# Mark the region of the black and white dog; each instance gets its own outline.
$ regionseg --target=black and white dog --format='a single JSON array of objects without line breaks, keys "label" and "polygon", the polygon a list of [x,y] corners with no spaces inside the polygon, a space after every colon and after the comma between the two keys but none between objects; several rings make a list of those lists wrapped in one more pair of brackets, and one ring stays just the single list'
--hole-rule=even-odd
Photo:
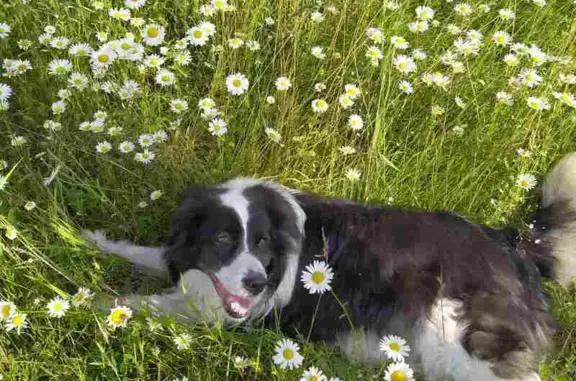
[{"label": "black and white dog", "polygon": [[[173,281],[175,287],[165,294],[128,296],[123,301],[133,308],[146,307],[163,313],[234,324],[264,319],[279,324],[288,334],[296,332],[310,333],[311,339],[337,346],[354,358],[377,362],[382,356],[377,345],[384,333],[406,337],[412,348],[411,357],[429,380],[482,381],[509,380],[527,381],[540,379],[536,372],[539,360],[548,352],[554,327],[540,277],[552,277],[566,286],[576,274],[576,153],[563,158],[544,181],[541,204],[529,237],[520,238],[514,229],[496,229],[476,224],[454,214],[441,212],[431,213],[365,206],[351,202],[325,198],[289,189],[271,182],[239,178],[219,185],[190,187],[174,217],[167,245],[159,248],[139,247],[124,241],[110,241],[100,232],[84,232],[85,237],[96,242],[101,251],[116,254]],[[324,257],[334,271],[333,293],[324,294],[317,309],[318,296],[310,295],[299,279],[304,266]]]}]

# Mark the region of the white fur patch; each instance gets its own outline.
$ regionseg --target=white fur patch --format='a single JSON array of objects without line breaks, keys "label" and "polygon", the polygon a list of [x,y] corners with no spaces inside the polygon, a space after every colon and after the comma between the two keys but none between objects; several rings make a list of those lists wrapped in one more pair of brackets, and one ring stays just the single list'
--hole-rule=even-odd
[{"label": "white fur patch", "polygon": [[490,369],[489,363],[471,357],[462,346],[460,342],[465,327],[458,321],[457,317],[462,306],[461,302],[440,297],[431,309],[430,318],[425,321],[421,331],[415,342],[415,354],[420,357],[427,381],[443,381],[447,380],[458,381],[495,381],[499,380]]},{"label": "white fur patch", "polygon": [[[572,212],[576,213],[576,152],[568,155],[558,162],[551,172],[547,175],[543,185],[542,196],[542,206],[546,207],[559,202],[568,202],[567,206]],[[553,255],[557,261],[554,267],[554,274],[557,281],[564,285],[569,285],[576,276],[576,221],[559,228],[554,228],[546,235],[552,246]]]},{"label": "white fur patch", "polygon": [[150,271],[155,275],[167,278],[168,272],[163,259],[163,254],[166,248],[158,247],[148,247],[135,245],[127,241],[115,241],[107,239],[104,232],[100,230],[94,231],[84,230],[81,235],[87,240],[96,244],[99,250],[106,253],[115,254],[146,270]]}]

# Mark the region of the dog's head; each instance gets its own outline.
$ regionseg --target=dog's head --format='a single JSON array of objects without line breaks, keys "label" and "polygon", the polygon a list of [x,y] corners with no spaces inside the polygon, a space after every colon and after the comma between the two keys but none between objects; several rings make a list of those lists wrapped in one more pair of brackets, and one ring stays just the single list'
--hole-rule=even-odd
[{"label": "dog's head", "polygon": [[165,259],[172,279],[182,287],[201,314],[211,318],[233,323],[263,317],[274,307],[281,307],[288,303],[292,295],[304,233],[305,215],[290,191],[276,184],[249,179],[236,179],[217,186],[192,187],[186,192],[184,200],[174,216]]}]

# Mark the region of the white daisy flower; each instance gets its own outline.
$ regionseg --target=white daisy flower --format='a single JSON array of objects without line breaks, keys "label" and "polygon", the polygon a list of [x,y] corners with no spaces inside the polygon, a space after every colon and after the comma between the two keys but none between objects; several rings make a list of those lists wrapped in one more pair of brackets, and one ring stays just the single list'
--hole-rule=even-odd
[{"label": "white daisy flower", "polygon": [[282,137],[280,133],[276,130],[272,128],[268,127],[266,129],[265,127],[265,132],[268,137],[269,138],[274,142],[278,144],[281,144]]},{"label": "white daisy flower", "polygon": [[533,44],[528,50],[528,54],[532,63],[537,66],[540,66],[547,62],[547,55],[537,46]]},{"label": "white daisy flower", "polygon": [[349,146],[343,146],[339,148],[339,150],[342,154],[346,155],[350,155],[355,153],[357,152],[355,148],[351,146],[347,145]]},{"label": "white daisy flower", "polygon": [[17,310],[16,306],[13,302],[5,300],[0,300],[0,322],[5,321],[9,321],[10,318],[15,314]]},{"label": "white daisy flower", "polygon": [[203,110],[215,108],[216,104],[214,100],[210,98],[206,97],[199,100],[198,105],[199,108]]},{"label": "white daisy flower", "polygon": [[249,80],[244,74],[240,73],[236,73],[229,75],[226,79],[226,84],[228,92],[232,95],[240,95],[244,93],[248,90],[249,86]]},{"label": "white daisy flower", "polygon": [[4,23],[0,23],[0,39],[6,38],[10,33],[11,32],[11,28],[8,24]]},{"label": "white daisy flower", "polygon": [[388,366],[385,372],[384,377],[384,381],[414,381],[414,377],[413,372],[409,365],[403,362],[393,363]]},{"label": "white daisy flower", "polygon": [[22,329],[26,328],[28,327],[27,314],[17,313],[16,311],[7,321],[5,327],[7,332],[14,330],[16,330],[17,334],[20,334]]},{"label": "white daisy flower", "polygon": [[180,99],[175,99],[170,101],[170,108],[172,112],[176,113],[180,113],[184,112],[188,110],[188,102],[184,100]]},{"label": "white daisy flower", "polygon": [[270,105],[274,104],[276,102],[274,97],[272,96],[267,96],[266,99],[266,103],[268,103]]},{"label": "white daisy flower", "polygon": [[329,104],[323,99],[314,99],[312,102],[312,108],[315,113],[323,113],[327,111],[329,107]]},{"label": "white daisy flower", "polygon": [[88,77],[83,74],[76,72],[75,72],[70,75],[68,82],[70,86],[78,90],[82,90],[84,89],[88,86],[89,82],[89,81]]},{"label": "white daisy flower", "polygon": [[323,83],[316,83],[314,86],[315,91],[317,92],[321,92],[325,90],[326,90],[327,86]]},{"label": "white daisy flower", "polygon": [[527,99],[527,104],[530,108],[538,111],[549,110],[551,107],[547,99],[542,97],[536,97],[532,96]]},{"label": "white daisy flower", "polygon": [[328,379],[327,378],[320,369],[312,366],[304,372],[300,380],[301,381],[325,381]]},{"label": "white daisy flower", "polygon": [[220,137],[226,134],[228,130],[227,126],[229,125],[223,120],[219,118],[215,118],[209,122],[209,132],[214,136]]},{"label": "white daisy flower", "polygon": [[141,35],[145,44],[149,46],[156,46],[162,44],[164,40],[165,36],[165,29],[161,25],[155,24],[147,24],[143,29]]},{"label": "white daisy flower", "polygon": [[36,207],[36,203],[33,201],[27,201],[24,206],[24,208],[26,211],[30,211],[34,209]]},{"label": "white daisy flower", "polygon": [[150,199],[151,201],[155,201],[159,199],[163,194],[163,192],[159,190],[155,190],[150,193]]},{"label": "white daisy flower", "polygon": [[454,7],[454,11],[458,14],[462,16],[469,16],[472,14],[473,10],[472,6],[470,4],[464,3],[459,3]]},{"label": "white daisy flower", "polygon": [[131,12],[129,9],[119,8],[111,8],[108,13],[110,17],[117,20],[128,21],[130,20],[131,16]]},{"label": "white daisy flower", "polygon": [[354,114],[349,116],[348,121],[348,125],[352,130],[357,131],[361,130],[363,128],[364,124],[363,120],[361,116],[356,114]]},{"label": "white daisy flower", "polygon": [[152,135],[150,134],[141,134],[138,138],[138,142],[141,147],[146,148],[151,146],[155,143]]},{"label": "white daisy flower", "polygon": [[384,40],[384,36],[380,29],[372,27],[368,27],[370,28],[367,28],[366,33],[367,37],[374,42],[379,44],[380,43]]},{"label": "white daisy flower", "polygon": [[411,83],[407,81],[403,80],[404,81],[400,81],[398,87],[402,92],[408,95],[412,94],[413,92],[413,87]]},{"label": "white daisy flower", "polygon": [[461,97],[457,96],[454,99],[456,104],[462,109],[465,109],[467,105],[466,104],[464,100]]},{"label": "white daisy flower", "polygon": [[56,75],[64,75],[68,73],[72,68],[72,65],[70,61],[65,59],[55,59],[50,62],[48,66],[49,70],[47,71],[51,74]]},{"label": "white daisy flower", "polygon": [[95,148],[97,153],[105,154],[111,151],[112,149],[112,144],[106,141],[104,141],[99,143],[98,143]]},{"label": "white daisy flower", "polygon": [[132,311],[129,307],[120,305],[111,309],[111,310],[107,319],[107,323],[111,329],[115,329],[119,327],[126,327],[128,321],[132,316]]},{"label": "white daisy flower", "polygon": [[205,33],[203,29],[198,26],[191,28],[186,33],[191,45],[196,46],[203,46],[208,42],[209,36],[207,33]]},{"label": "white daisy flower", "polygon": [[174,73],[168,70],[163,69],[159,71],[155,77],[155,82],[163,87],[173,85],[176,81],[176,79]]},{"label": "white daisy flower", "polygon": [[18,237],[18,233],[17,229],[13,226],[10,225],[5,228],[5,234],[6,238],[11,239],[9,240],[14,240]]},{"label": "white daisy flower", "polygon": [[546,4],[546,0],[532,0],[532,3],[540,7],[545,7],[547,3]]},{"label": "white daisy flower", "polygon": [[400,361],[404,361],[404,357],[408,357],[408,352],[410,352],[410,347],[407,345],[405,340],[400,337],[392,335],[389,335],[382,338],[379,345],[380,350],[383,351],[390,360],[399,362]]},{"label": "white daisy flower", "polygon": [[281,91],[285,91],[289,90],[292,86],[292,84],[289,78],[282,76],[281,76],[276,79],[275,84],[277,90]]},{"label": "white daisy flower", "polygon": [[244,41],[242,39],[238,38],[233,38],[228,40],[228,46],[233,49],[238,49],[244,45]]},{"label": "white daisy flower", "polygon": [[228,9],[229,5],[227,0],[211,0],[210,2],[213,8],[218,11],[225,11]]},{"label": "white daisy flower", "polygon": [[234,367],[239,370],[245,370],[249,365],[249,360],[242,356],[236,356],[233,361]]},{"label": "white daisy flower", "polygon": [[431,20],[434,18],[435,12],[433,9],[427,6],[418,6],[416,9],[416,15],[418,19],[423,20]]},{"label": "white daisy flower", "polygon": [[173,59],[175,63],[181,66],[187,66],[191,63],[192,58],[189,52],[188,51],[184,51],[176,54]]},{"label": "white daisy flower", "polygon": [[125,141],[121,143],[120,143],[118,147],[119,151],[124,154],[132,152],[135,148],[135,144],[129,141]]},{"label": "white daisy flower", "polygon": [[248,40],[247,42],[246,40],[246,45],[249,50],[255,52],[253,51],[257,51],[261,49],[261,46],[259,42],[254,40]]},{"label": "white daisy flower", "polygon": [[91,53],[91,62],[94,68],[107,68],[117,59],[117,54],[114,50],[107,46],[103,46],[102,48],[98,50]]},{"label": "white daisy flower", "polygon": [[7,101],[10,97],[12,94],[12,89],[9,85],[1,83],[0,84],[0,101]]},{"label": "white daisy flower", "polygon": [[323,47],[319,46],[315,46],[311,48],[311,54],[315,57],[320,60],[322,60],[326,58],[326,55],[323,50]]},{"label": "white daisy flower", "polygon": [[395,67],[395,68],[403,74],[407,74],[412,72],[416,70],[417,68],[415,63],[413,59],[404,55],[398,55],[393,59],[393,63]]},{"label": "white daisy flower", "polygon": [[0,190],[4,190],[8,184],[8,178],[6,176],[0,175]]},{"label": "white daisy flower", "polygon": [[361,91],[359,87],[355,85],[351,84],[346,84],[345,87],[345,92],[348,96],[354,100],[361,94]]},{"label": "white daisy flower", "polygon": [[503,31],[498,31],[494,33],[493,38],[494,43],[499,46],[505,46],[510,45],[512,41],[512,37],[507,32]]},{"label": "white daisy flower", "polygon": [[192,341],[192,337],[188,334],[187,333],[183,333],[174,337],[173,340],[176,346],[176,347],[179,351],[186,350],[190,347]]},{"label": "white daisy flower", "polygon": [[147,0],[125,0],[125,4],[128,8],[133,9],[138,9],[144,6]]},{"label": "white daisy flower", "polygon": [[383,58],[383,54],[380,48],[376,46],[371,46],[367,49],[366,56],[366,57],[370,59],[373,66],[377,66],[378,62],[379,61]]},{"label": "white daisy flower", "polygon": [[358,169],[353,168],[349,168],[346,172],[345,175],[346,179],[347,179],[350,181],[357,181],[360,179],[361,173]]},{"label": "white daisy flower", "polygon": [[48,316],[55,318],[62,318],[66,313],[70,306],[70,304],[67,300],[60,298],[62,297],[57,296],[48,303],[46,307],[48,311]]},{"label": "white daisy flower", "polygon": [[274,363],[284,370],[287,369],[294,369],[299,368],[302,364],[304,358],[300,355],[299,350],[299,346],[295,343],[289,339],[284,339],[279,341],[276,345],[275,350],[275,354],[273,358]]},{"label": "white daisy flower", "polygon": [[503,60],[508,66],[513,67],[518,66],[520,62],[520,61],[517,55],[509,53],[504,56]]},{"label": "white daisy flower", "polygon": [[390,39],[391,42],[394,47],[399,50],[403,50],[408,49],[409,45],[408,41],[406,41],[406,39],[400,36],[392,36]]},{"label": "white daisy flower", "polygon": [[576,98],[573,94],[566,92],[554,92],[553,94],[554,98],[558,100],[563,104],[572,108],[576,108]]},{"label": "white daisy flower", "polygon": [[66,37],[62,36],[58,37],[54,37],[50,42],[50,46],[57,49],[62,50],[66,49],[71,41]]},{"label": "white daisy flower", "polygon": [[214,24],[210,22],[206,21],[203,21],[198,25],[201,30],[210,37],[214,35],[216,32],[216,28]]},{"label": "white daisy flower", "polygon": [[51,106],[52,111],[54,115],[59,115],[64,113],[66,109],[66,104],[64,101],[60,100],[61,101],[54,102]]},{"label": "white daisy flower", "polygon": [[146,20],[142,18],[138,17],[132,17],[130,20],[130,25],[131,25],[135,27],[139,27],[143,26],[146,22]]},{"label": "white daisy flower", "polygon": [[16,136],[11,139],[11,145],[14,146],[21,146],[27,143],[27,141],[25,137],[23,136]]},{"label": "white daisy flower", "polygon": [[496,98],[499,103],[502,103],[508,106],[512,106],[514,101],[512,96],[510,94],[503,91],[501,91],[496,94]]},{"label": "white daisy flower", "polygon": [[520,81],[523,85],[530,87],[528,88],[533,88],[541,83],[542,79],[543,78],[539,75],[538,75],[537,71],[533,69],[523,68],[520,73],[518,77]]},{"label": "white daisy flower", "polygon": [[304,287],[312,294],[318,293],[321,294],[331,289],[330,284],[334,276],[333,272],[326,262],[318,261],[314,261],[313,263],[307,266],[301,275],[301,280],[304,284]]},{"label": "white daisy flower", "polygon": [[76,294],[72,296],[72,305],[76,307],[85,306],[89,305],[94,296],[94,293],[89,289],[84,287],[80,287],[76,293]]},{"label": "white daisy flower", "polygon": [[500,9],[498,12],[499,15],[502,20],[511,20],[515,19],[515,13],[513,10],[509,9]]},{"label": "white daisy flower", "polygon": [[426,32],[429,28],[429,24],[428,21],[422,20],[418,20],[409,24],[408,27],[409,31],[410,31],[414,33],[422,33]]},{"label": "white daisy flower", "polygon": [[418,61],[423,61],[427,59],[427,54],[423,51],[419,49],[414,49],[412,52],[412,58],[413,58]]},{"label": "white daisy flower", "polygon": [[68,52],[71,56],[82,57],[88,57],[92,52],[92,48],[90,45],[83,43],[73,44],[68,50]]},{"label": "white daisy flower", "polygon": [[324,16],[321,12],[317,11],[315,11],[311,13],[311,21],[316,22],[314,23],[319,23],[323,21],[324,20]]},{"label": "white daisy flower", "polygon": [[524,190],[530,190],[534,188],[536,186],[537,182],[536,177],[530,174],[521,174],[517,177],[516,184],[517,186]]},{"label": "white daisy flower", "polygon": [[340,106],[344,109],[347,109],[354,105],[354,100],[347,94],[345,93],[339,96],[339,102]]}]

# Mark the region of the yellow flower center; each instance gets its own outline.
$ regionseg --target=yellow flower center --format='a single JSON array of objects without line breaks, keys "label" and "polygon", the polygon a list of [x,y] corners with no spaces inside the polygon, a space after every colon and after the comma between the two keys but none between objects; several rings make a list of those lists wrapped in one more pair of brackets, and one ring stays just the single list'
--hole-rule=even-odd
[{"label": "yellow flower center", "polygon": [[294,355],[294,351],[292,349],[288,348],[283,351],[283,356],[286,360],[290,360],[293,359]]},{"label": "yellow flower center", "polygon": [[161,77],[162,81],[167,82],[171,81],[170,80],[170,77],[167,75],[165,75]]},{"label": "yellow flower center", "polygon": [[234,79],[232,83],[234,87],[240,87],[241,85],[241,81],[238,79]]},{"label": "yellow flower center", "polygon": [[7,305],[3,305],[1,310],[1,314],[3,318],[8,318],[10,316],[11,310],[11,309],[10,305],[6,304]]},{"label": "yellow flower center", "polygon": [[102,54],[98,57],[98,61],[102,63],[107,63],[109,60],[109,56],[106,54]]},{"label": "yellow flower center", "polygon": [[202,36],[202,32],[199,30],[197,30],[193,32],[193,36],[196,38],[201,38]]},{"label": "yellow flower center", "polygon": [[321,108],[325,107],[326,103],[324,100],[320,100],[317,102],[317,106]]},{"label": "yellow flower center", "polygon": [[522,180],[521,182],[521,186],[523,187],[527,187],[528,185],[528,181],[526,180]]},{"label": "yellow flower center", "polygon": [[391,380],[394,381],[407,381],[408,379],[408,378],[404,372],[399,370],[396,371],[391,374]]},{"label": "yellow flower center", "polygon": [[500,43],[504,43],[505,41],[505,37],[503,36],[498,36],[497,38],[497,42]]},{"label": "yellow flower center", "polygon": [[111,320],[115,325],[119,325],[126,321],[127,319],[127,315],[125,311],[121,310],[116,310],[118,311],[114,311],[111,316]]},{"label": "yellow flower center", "polygon": [[127,50],[131,47],[131,44],[127,43],[128,42],[124,42],[121,46],[122,49]]},{"label": "yellow flower center", "polygon": [[64,67],[57,67],[56,70],[57,73],[61,73],[60,74],[65,72],[66,71]]},{"label": "yellow flower center", "polygon": [[409,65],[405,62],[403,62],[398,65],[398,66],[400,70],[406,70],[408,66]]},{"label": "yellow flower center", "polygon": [[310,376],[309,381],[318,381],[318,377],[316,376]]},{"label": "yellow flower center", "polygon": [[24,71],[26,68],[26,66],[24,64],[20,64],[19,66],[18,64],[18,68],[20,71]]},{"label": "yellow flower center", "polygon": [[321,284],[324,281],[325,277],[324,273],[319,271],[317,271],[312,274],[312,281],[317,284]]},{"label": "yellow flower center", "polygon": [[16,315],[13,319],[12,324],[17,327],[23,326],[24,320],[22,316],[23,315]]},{"label": "yellow flower center", "polygon": [[353,96],[356,94],[356,90],[354,89],[350,89],[347,91],[348,95]]},{"label": "yellow flower center", "polygon": [[62,304],[60,303],[55,303],[53,306],[53,310],[56,311],[60,311],[62,308]]},{"label": "yellow flower center", "polygon": [[158,28],[152,27],[148,29],[147,32],[148,37],[152,38],[156,38],[159,34],[159,32]]},{"label": "yellow flower center", "polygon": [[395,342],[394,342],[390,344],[390,349],[395,352],[399,352],[400,350],[401,349],[399,344]]}]

